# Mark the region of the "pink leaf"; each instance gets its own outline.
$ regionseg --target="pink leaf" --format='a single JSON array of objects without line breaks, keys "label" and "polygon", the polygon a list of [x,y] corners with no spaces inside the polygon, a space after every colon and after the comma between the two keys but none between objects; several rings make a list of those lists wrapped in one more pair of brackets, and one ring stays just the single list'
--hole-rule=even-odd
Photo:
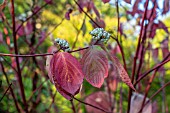
[{"label": "pink leaf", "polygon": [[[65,93],[63,91],[67,92],[72,95],[74,96],[79,89],[83,81],[84,77],[84,75],[82,71],[81,66],[77,59],[70,54],[66,52],[58,52],[60,53],[56,53],[52,58],[50,62],[50,67],[49,71],[51,71],[51,75],[58,91],[67,99],[69,100],[71,99],[67,97],[69,96]],[[62,89],[62,92],[61,90]]]},{"label": "pink leaf", "polygon": [[72,9],[70,7],[67,12],[65,14],[65,18],[68,20],[70,20],[70,14],[72,13]]},{"label": "pink leaf", "polygon": [[70,20],[70,13],[68,12],[65,13],[65,18],[68,20]]},{"label": "pink leaf", "polygon": [[[85,102],[89,103],[106,111],[111,111],[111,107],[108,95],[103,92],[99,91],[101,92],[96,92],[88,96],[85,100]],[[88,113],[106,113],[104,112],[103,112],[97,109],[90,106],[86,106],[88,105],[84,106],[86,107]]]},{"label": "pink leaf", "polygon": [[131,4],[131,0],[124,0],[125,2]]},{"label": "pink leaf", "polygon": [[110,1],[110,0],[101,0],[105,3],[111,2]]},{"label": "pink leaf", "polygon": [[118,58],[117,58],[113,56],[112,55],[113,65],[115,69],[116,67],[117,73],[120,77],[124,83],[125,83],[131,88],[136,91],[132,83],[131,84],[131,80],[128,75],[124,68],[119,61]]},{"label": "pink leaf", "polygon": [[85,74],[85,78],[89,83],[95,87],[96,87],[100,88],[102,85],[104,81],[104,77],[105,79],[108,75],[108,61],[106,57],[106,54],[102,51],[96,49],[94,48],[98,46],[93,46],[88,49],[84,51],[83,56],[81,60],[81,62],[83,66],[83,71]]}]

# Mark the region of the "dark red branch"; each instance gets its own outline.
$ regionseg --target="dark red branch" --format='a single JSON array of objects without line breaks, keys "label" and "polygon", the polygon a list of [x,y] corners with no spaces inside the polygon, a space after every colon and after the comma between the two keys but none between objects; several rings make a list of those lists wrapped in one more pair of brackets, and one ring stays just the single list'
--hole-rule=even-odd
[{"label": "dark red branch", "polygon": [[[134,81],[135,74],[136,68],[136,62],[138,58],[139,50],[142,36],[143,29],[144,25],[144,21],[147,13],[147,11],[149,0],[147,0],[146,3],[145,11],[142,19],[141,28],[139,37],[138,41],[137,48],[134,59],[133,64],[132,73],[132,77],[131,80],[133,84]],[[132,93],[132,89],[130,87],[129,89],[128,102],[128,106],[127,113],[131,112],[130,111],[131,97]]]},{"label": "dark red branch", "polygon": [[70,100],[72,107],[73,113],[76,113],[76,110],[74,105],[73,100]]},{"label": "dark red branch", "polygon": [[[22,79],[20,67],[19,61],[19,57],[16,57],[17,71],[18,72],[17,75],[20,88],[22,98],[23,104],[24,102],[25,111],[28,112],[26,99],[25,96],[23,84]],[[14,4],[14,0],[11,0],[12,10],[11,8],[12,12],[11,11],[12,15],[12,19],[13,31],[13,36],[14,44],[15,54],[17,55],[18,54],[18,50],[17,41],[15,29],[16,28],[15,25],[15,11]]]},{"label": "dark red branch", "polygon": [[150,98],[145,104],[144,106],[149,103],[149,101],[153,99],[159,92],[160,94],[160,90],[161,91],[166,87],[169,85],[170,85],[170,81],[165,84],[163,85],[165,86],[163,86],[153,94]]},{"label": "dark red branch", "polygon": [[145,73],[142,75],[141,76],[138,80],[134,83],[135,85],[145,77],[150,73],[155,70],[158,69],[162,66],[170,61],[170,59],[168,60],[167,60],[159,64]]},{"label": "dark red branch", "polygon": [[11,87],[12,83],[10,83],[10,84],[4,93],[0,100],[0,103],[1,101],[4,97],[8,91]]}]

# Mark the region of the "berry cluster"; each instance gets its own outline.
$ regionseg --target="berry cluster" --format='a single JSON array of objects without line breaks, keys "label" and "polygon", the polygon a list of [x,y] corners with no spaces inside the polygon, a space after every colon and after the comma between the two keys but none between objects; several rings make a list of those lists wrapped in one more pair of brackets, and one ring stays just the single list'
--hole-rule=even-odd
[{"label": "berry cluster", "polygon": [[92,38],[96,40],[98,40],[105,43],[109,40],[111,34],[107,32],[102,28],[95,28],[95,29],[90,32],[90,33],[93,37]]},{"label": "berry cluster", "polygon": [[67,52],[70,51],[69,45],[67,41],[63,39],[58,38],[54,40],[54,44],[58,45],[59,46],[61,47],[59,48]]}]

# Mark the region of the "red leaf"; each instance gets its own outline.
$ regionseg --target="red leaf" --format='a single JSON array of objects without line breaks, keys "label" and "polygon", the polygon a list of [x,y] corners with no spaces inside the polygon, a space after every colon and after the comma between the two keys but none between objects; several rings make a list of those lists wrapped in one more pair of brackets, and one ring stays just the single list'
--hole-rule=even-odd
[{"label": "red leaf", "polygon": [[115,69],[116,67],[117,73],[120,77],[124,83],[125,83],[134,90],[136,91],[132,83],[131,84],[131,80],[128,75],[124,68],[119,61],[118,58],[117,58],[113,56],[112,55],[113,65]]},{"label": "red leaf", "polygon": [[85,78],[89,83],[95,87],[96,87],[100,88],[102,85],[104,81],[104,77],[105,79],[108,75],[108,61],[106,57],[106,54],[102,51],[96,49],[94,48],[98,46],[93,46],[88,49],[84,51],[83,56],[81,60],[81,62],[83,66],[83,71],[85,74]]},{"label": "red leaf", "polygon": [[131,0],[124,0],[125,2],[131,4]]},{"label": "red leaf", "polygon": [[[79,89],[83,81],[84,77],[84,75],[82,71],[81,66],[77,59],[70,54],[66,52],[60,52],[56,54],[52,57],[50,64],[50,69],[51,75],[55,83],[57,89],[65,98],[69,100],[68,95],[65,93],[63,91],[67,92],[74,96]],[[62,89],[62,92],[61,90]]]},{"label": "red leaf", "polygon": [[72,13],[72,9],[70,7],[67,12],[65,14],[65,18],[68,20],[70,20],[70,14]]},{"label": "red leaf", "polygon": [[[108,95],[103,92],[99,91],[101,92],[96,92],[88,96],[85,100],[85,102],[89,103],[106,111],[111,111],[111,107]],[[88,113],[106,113],[104,112],[103,112],[97,109],[90,106],[86,106],[88,105],[84,106],[86,107]]]},{"label": "red leaf", "polygon": [[101,0],[105,3],[111,2],[110,1],[110,0]]},{"label": "red leaf", "polygon": [[65,13],[65,18],[68,20],[70,20],[70,13],[68,12]]}]

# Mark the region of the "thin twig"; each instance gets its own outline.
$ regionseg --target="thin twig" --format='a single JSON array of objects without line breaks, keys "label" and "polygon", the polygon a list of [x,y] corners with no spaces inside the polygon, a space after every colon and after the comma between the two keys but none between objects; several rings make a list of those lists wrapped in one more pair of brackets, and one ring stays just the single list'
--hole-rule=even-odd
[{"label": "thin twig", "polygon": [[[4,56],[15,57],[33,57],[44,56],[53,55],[53,53],[49,53],[37,54],[32,54],[28,55],[28,54],[23,55],[19,55],[18,53],[18,55],[14,54],[0,53],[0,56]],[[69,51],[69,53],[80,51],[90,48],[88,47],[83,47],[85,48],[81,48],[76,50]],[[55,53],[57,53],[56,51]]]},{"label": "thin twig", "polygon": [[33,17],[35,15],[45,7],[52,1],[50,0],[50,1],[45,3],[44,5],[34,12],[33,13],[33,14],[26,19],[26,20],[21,23],[15,32],[17,33],[23,25],[23,24]]},{"label": "thin twig", "polygon": [[159,68],[170,61],[170,59],[167,60],[159,64],[145,73],[142,75],[141,76],[134,84],[135,85],[145,77],[150,73],[155,70]]},{"label": "thin twig", "polygon": [[163,86],[153,94],[150,98],[146,103],[145,106],[147,104],[149,100],[151,100],[161,91],[167,86],[170,85],[170,81],[165,84],[163,85],[165,86]]},{"label": "thin twig", "polygon": [[170,81],[165,84],[163,85],[165,86],[163,86],[152,95],[148,101],[146,101],[145,105],[144,103],[144,108],[150,101],[151,100],[159,93],[166,87],[169,85],[170,85]]},{"label": "thin twig", "polygon": [[8,91],[11,87],[12,83],[10,83],[10,84],[1,98],[0,101],[1,103],[1,101],[4,97]]},{"label": "thin twig", "polygon": [[[139,112],[140,113],[142,113],[142,111],[144,107],[145,101],[149,92],[149,91],[151,87],[151,85],[155,77],[157,72],[159,69],[160,68],[157,68],[152,75],[149,80],[149,82],[145,90],[145,92],[144,99],[143,99],[141,108]],[[164,58],[163,62],[165,60]],[[167,58],[168,58],[168,57],[167,56]],[[169,58],[169,60],[170,60],[170,59]]]},{"label": "thin twig", "polygon": [[46,38],[56,30],[56,28],[62,24],[64,20],[64,18],[63,18],[60,23],[56,24],[54,28],[50,31],[49,31],[45,37],[42,39],[44,40],[42,40],[36,45],[35,50],[39,47]]},{"label": "thin twig", "polygon": [[[10,86],[10,91],[14,101],[15,106],[18,112],[20,113],[20,110],[16,99],[12,88]],[[0,61],[1,66],[3,74],[4,74],[8,85],[9,87],[10,84],[7,74],[5,71],[4,67],[2,62]]]},{"label": "thin twig", "polygon": [[48,79],[47,79],[41,83],[38,88],[37,88],[32,92],[30,98],[29,96],[28,102],[31,101],[32,97],[37,90],[41,89],[44,83],[48,81]]},{"label": "thin twig", "polygon": [[50,113],[50,110],[55,100],[55,97],[57,93],[57,90],[56,90],[54,95],[52,97],[52,101],[48,108],[46,113]]},{"label": "thin twig", "polygon": [[105,111],[105,110],[101,108],[88,103],[82,101],[74,97],[72,98],[76,100],[79,102],[92,107],[97,109],[106,113],[113,113],[111,112]]}]

